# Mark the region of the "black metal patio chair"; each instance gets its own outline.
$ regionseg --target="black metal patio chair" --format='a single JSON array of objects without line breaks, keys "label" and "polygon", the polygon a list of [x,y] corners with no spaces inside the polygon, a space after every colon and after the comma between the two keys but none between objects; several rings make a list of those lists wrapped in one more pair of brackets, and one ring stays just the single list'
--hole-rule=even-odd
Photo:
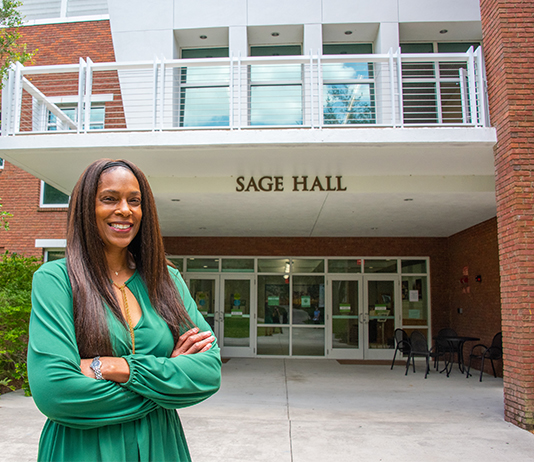
[{"label": "black metal patio chair", "polygon": [[425,357],[426,362],[425,380],[430,370],[429,361],[430,363],[430,351],[428,347],[428,343],[426,338],[421,332],[417,331],[413,331],[410,337],[410,341],[411,347],[408,359],[406,364],[406,368],[405,375],[407,375],[411,360],[413,368],[413,372],[415,373],[415,357]]},{"label": "black metal patio chair", "polygon": [[454,354],[458,354],[458,346],[448,341],[446,337],[457,337],[457,333],[454,329],[450,328],[442,328],[438,333],[435,339],[434,346],[431,351],[431,356],[434,360],[434,367],[437,371],[439,368],[439,358],[443,357],[445,362],[446,368],[443,370],[447,370],[447,365],[451,363],[454,358]]},{"label": "black metal patio chair", "polygon": [[395,362],[397,352],[399,352],[403,355],[409,355],[411,348],[409,337],[407,333],[403,329],[397,328],[394,333],[395,349],[393,358],[391,366],[391,369],[393,369]]},{"label": "black metal patio chair", "polygon": [[488,347],[483,344],[478,344],[473,347],[469,356],[469,363],[466,375],[467,378],[471,376],[470,371],[472,359],[480,359],[480,378],[479,380],[481,383],[484,370],[484,360],[490,359],[495,379],[497,377],[496,370],[495,371],[494,361],[501,360],[503,355],[502,346],[502,332],[498,332],[493,338],[491,345]]}]

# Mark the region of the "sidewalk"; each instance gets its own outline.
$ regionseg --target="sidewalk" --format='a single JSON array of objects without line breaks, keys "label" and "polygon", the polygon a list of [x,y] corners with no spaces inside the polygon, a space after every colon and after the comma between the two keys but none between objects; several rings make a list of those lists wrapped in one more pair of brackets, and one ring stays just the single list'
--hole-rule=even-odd
[{"label": "sidewalk", "polygon": [[[503,421],[502,381],[486,374],[481,384],[476,376],[466,379],[455,367],[449,378],[432,370],[425,381],[422,365],[405,377],[403,366],[397,366],[391,371],[388,366],[364,365],[342,365],[333,360],[263,359],[233,359],[223,365],[223,384],[220,392],[206,402],[180,412],[194,462],[234,461],[245,462],[259,461],[294,462],[414,461],[431,462],[466,460],[490,462],[515,461],[534,461],[534,435]],[[0,397],[0,459],[7,462],[35,461],[39,434],[44,420],[30,400],[17,391]]]}]

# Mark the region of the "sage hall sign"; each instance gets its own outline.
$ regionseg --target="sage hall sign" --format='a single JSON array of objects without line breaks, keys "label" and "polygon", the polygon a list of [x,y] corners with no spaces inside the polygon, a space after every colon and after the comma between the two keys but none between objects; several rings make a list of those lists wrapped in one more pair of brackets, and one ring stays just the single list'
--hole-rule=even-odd
[{"label": "sage hall sign", "polygon": [[[291,190],[295,192],[314,191],[345,191],[348,189],[342,186],[342,176],[317,176],[313,177],[303,176],[291,176]],[[236,180],[236,192],[283,192],[285,187],[283,176],[263,176],[259,178],[239,176]]]}]

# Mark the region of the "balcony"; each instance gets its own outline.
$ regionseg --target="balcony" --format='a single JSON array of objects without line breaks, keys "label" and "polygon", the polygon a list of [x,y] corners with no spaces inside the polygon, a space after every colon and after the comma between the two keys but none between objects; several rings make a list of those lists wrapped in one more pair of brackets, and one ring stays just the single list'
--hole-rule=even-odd
[{"label": "balcony", "polygon": [[481,49],[471,50],[465,53],[419,54],[402,54],[400,50],[388,54],[211,58],[207,59],[156,60],[152,62],[122,63],[93,63],[89,58],[74,65],[40,66],[25,67],[19,64],[10,71],[2,96],[2,136],[37,134],[121,132],[204,130],[301,129],[391,127],[488,127],[487,104]]}]

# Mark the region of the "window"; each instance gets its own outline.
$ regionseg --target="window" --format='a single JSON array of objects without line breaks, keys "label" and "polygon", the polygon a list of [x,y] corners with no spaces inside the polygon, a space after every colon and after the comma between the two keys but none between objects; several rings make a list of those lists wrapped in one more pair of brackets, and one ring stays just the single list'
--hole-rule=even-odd
[{"label": "window", "polygon": [[[324,84],[323,89],[323,115],[325,124],[372,124],[376,122],[374,72],[373,63],[357,62],[330,63],[326,62],[322,67]],[[372,54],[372,44],[332,44],[323,46],[323,55],[352,54]]]},{"label": "window", "polygon": [[0,158],[0,169],[3,169],[4,167],[4,162],[3,158]]},{"label": "window", "polygon": [[[403,63],[402,67],[403,79],[403,96],[404,122],[408,124],[463,123],[468,122],[468,95],[462,97],[462,76],[466,69],[466,62],[448,62],[444,63],[423,62],[419,63]],[[402,53],[409,53],[464,53],[472,46],[476,48],[481,45],[477,42],[455,42],[431,43],[409,43],[401,44]]]},{"label": "window", "polygon": [[[175,79],[179,88],[180,100],[179,127],[186,127],[229,126],[229,104],[230,100],[229,89],[230,74],[228,65],[221,66],[191,66],[178,69]],[[182,59],[229,57],[228,48],[205,48],[201,49],[182,49]]]},{"label": "window", "polygon": [[45,253],[44,260],[46,262],[53,261],[61,259],[65,257],[65,250],[63,249],[45,249]]},{"label": "window", "polygon": [[69,201],[69,196],[41,180],[41,195],[40,206],[44,208],[61,207],[68,207]]},{"label": "window", "polygon": [[[105,111],[104,106],[92,106],[90,114],[90,130],[104,129]],[[48,110],[46,130],[49,131],[71,130],[67,125],[60,120]],[[57,105],[69,118],[75,122],[77,122],[77,110],[76,106],[70,106],[68,107]]]},{"label": "window", "polygon": [[[250,125],[303,125],[302,96],[302,66],[298,64],[273,64],[265,65],[250,65]],[[301,56],[301,45],[282,45],[280,46],[252,46],[250,52],[251,56]]]}]

